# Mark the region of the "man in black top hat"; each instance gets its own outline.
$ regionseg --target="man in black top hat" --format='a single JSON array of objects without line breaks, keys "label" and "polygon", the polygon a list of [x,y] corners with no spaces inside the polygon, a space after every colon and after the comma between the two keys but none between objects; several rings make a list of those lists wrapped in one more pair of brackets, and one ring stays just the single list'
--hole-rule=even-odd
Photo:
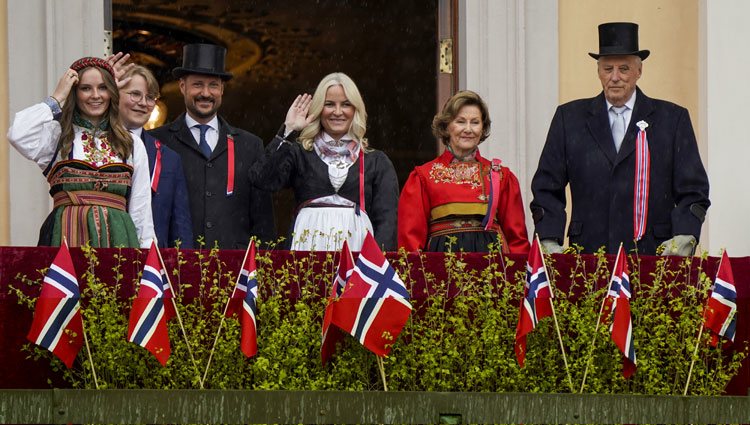
[{"label": "man in black top hat", "polygon": [[187,181],[194,236],[204,236],[206,247],[212,247],[216,244],[223,249],[241,249],[247,246],[250,236],[257,236],[266,242],[274,238],[274,223],[270,193],[256,189],[247,181],[250,166],[263,155],[263,144],[260,138],[244,130],[232,126],[217,114],[221,103],[226,81],[232,79],[232,74],[225,71],[224,67],[226,51],[224,47],[208,44],[191,44],[183,47],[183,65],[172,70],[174,77],[179,78],[179,86],[184,99],[187,111],[171,123],[150,132],[159,140],[180,154]]},{"label": "man in black top hat", "polygon": [[537,233],[548,252],[561,252],[566,221],[566,185],[570,185],[572,212],[568,233],[570,245],[580,245],[588,254],[602,247],[609,253],[616,253],[620,244],[627,250],[653,255],[661,244],[663,255],[692,255],[699,237],[702,223],[710,203],[708,178],[700,158],[695,136],[687,110],[673,103],[647,97],[636,84],[642,73],[642,63],[651,53],[638,47],[638,26],[633,23],[606,23],[599,26],[599,53],[588,53],[597,61],[598,75],[604,90],[594,98],[576,100],[558,107],[551,124],[545,145],[531,186],[533,194],[531,209]]}]

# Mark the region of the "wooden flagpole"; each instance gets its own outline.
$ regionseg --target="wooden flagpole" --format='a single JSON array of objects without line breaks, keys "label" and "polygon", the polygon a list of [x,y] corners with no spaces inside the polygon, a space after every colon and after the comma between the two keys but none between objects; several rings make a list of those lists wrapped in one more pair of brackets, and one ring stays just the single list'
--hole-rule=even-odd
[{"label": "wooden flagpole", "polygon": [[[550,304],[555,327],[559,342],[568,380],[569,386],[572,393],[576,393],[575,392],[567,360],[566,353],[564,345],[555,312],[553,299],[554,297],[554,290],[555,288],[552,281],[551,276],[548,272],[544,258],[542,253],[542,264],[550,286],[551,293],[553,296],[550,300]],[[541,245],[538,234],[536,236],[537,247],[541,248]]]},{"label": "wooden flagpole", "polygon": [[[682,395],[687,395],[687,394],[696,357],[701,339],[705,321],[705,315],[708,307],[708,303],[711,296],[706,301],[701,318],[701,324],[699,330],[690,365],[685,387]],[[723,260],[723,254],[717,269],[717,276],[721,267]]]},{"label": "wooden flagpole", "polygon": [[[703,328],[704,328],[703,323],[701,323],[695,347],[693,353],[686,382],[685,389],[684,387],[683,395],[687,395],[688,390],[691,378],[692,371],[695,363],[695,359],[697,354],[702,334]],[[702,317],[705,318],[705,309]]]},{"label": "wooden flagpole", "polygon": [[87,335],[85,329],[83,322],[83,314],[82,316],[82,330],[85,344],[89,360],[96,389],[99,389],[98,381],[92,356]]},{"label": "wooden flagpole", "polygon": [[168,273],[166,273],[166,268],[162,257],[159,249],[154,238],[153,242],[156,248],[160,263],[161,268],[165,270],[165,274],[167,281],[172,293],[171,301],[173,306],[175,310],[175,314],[178,320],[179,325],[183,335],[191,360],[196,371],[199,381],[200,389],[204,389],[203,381],[201,377],[199,369],[191,348],[177,305],[175,299],[175,292]]},{"label": "wooden flagpole", "polygon": [[387,392],[388,388],[385,374],[384,365],[382,358],[380,356],[376,355],[377,361],[379,367],[380,373],[384,387],[384,391]]},{"label": "wooden flagpole", "polygon": [[[92,371],[92,373],[96,389],[99,389],[98,381],[92,356],[88,339],[86,332],[83,318],[84,318],[83,312],[81,310],[81,319],[82,331],[89,361]],[[62,243],[69,249],[66,237],[63,234],[62,239]],[[89,269],[90,273],[91,273],[93,277],[93,265],[90,264]],[[80,298],[79,300],[79,310],[80,308]],[[80,286],[79,289],[80,292]]]},{"label": "wooden flagpole", "polygon": [[[619,261],[619,248],[618,253],[616,257],[616,261],[614,265],[612,275],[609,280],[607,290],[601,304],[598,316],[594,334],[591,345],[585,368],[579,393],[580,391],[582,393],[584,388],[588,370],[590,365],[600,324],[602,312],[608,295],[611,288],[612,280],[614,273],[617,268]],[[622,248],[622,242],[619,247]]]},{"label": "wooden flagpole", "polygon": [[251,247],[252,239],[248,244],[241,266],[240,272],[237,277],[232,293],[229,298],[225,306],[217,332],[210,352],[202,380],[205,382],[209,370],[213,355],[225,321],[227,311],[233,295],[240,277],[242,268],[244,265]]}]

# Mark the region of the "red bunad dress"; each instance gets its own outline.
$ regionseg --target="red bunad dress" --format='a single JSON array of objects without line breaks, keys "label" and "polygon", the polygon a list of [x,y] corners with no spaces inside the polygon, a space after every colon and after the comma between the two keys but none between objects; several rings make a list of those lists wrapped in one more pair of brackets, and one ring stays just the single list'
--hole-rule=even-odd
[{"label": "red bunad dress", "polygon": [[[442,155],[432,161],[417,167],[413,170],[401,192],[398,211],[398,245],[409,251],[421,250],[436,252],[454,251],[479,252],[488,252],[492,244],[504,253],[528,253],[530,247],[527,235],[522,198],[517,178],[508,168],[500,165],[496,159],[493,172],[493,162],[481,157],[477,149],[474,159],[469,161],[456,161],[452,153],[446,150]],[[495,204],[494,210],[488,207]]]}]

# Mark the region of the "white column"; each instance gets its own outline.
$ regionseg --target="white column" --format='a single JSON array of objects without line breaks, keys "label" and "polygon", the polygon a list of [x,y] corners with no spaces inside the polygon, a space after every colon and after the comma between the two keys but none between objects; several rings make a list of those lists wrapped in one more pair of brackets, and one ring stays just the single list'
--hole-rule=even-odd
[{"label": "white column", "polygon": [[698,136],[706,142],[707,152],[703,152],[710,183],[710,198],[712,202],[704,227],[708,227],[708,241],[702,241],[702,245],[708,245],[710,255],[718,255],[721,248],[726,248],[731,256],[750,256],[750,192],[747,187],[750,180],[747,174],[750,151],[750,131],[748,127],[748,118],[750,91],[744,82],[746,69],[750,69],[750,56],[746,53],[750,32],[745,18],[750,15],[750,2],[742,0],[723,0],[719,1],[703,1],[701,5],[701,93],[700,112],[702,133]]},{"label": "white column", "polygon": [[537,167],[538,161],[559,96],[558,33],[557,0],[473,0],[459,2],[459,88],[477,91],[488,104],[492,121],[491,137],[479,147],[484,157],[499,158],[518,176],[524,200],[528,231],[534,229],[528,206],[531,200],[530,182]]},{"label": "white column", "polygon": [[[16,0],[8,2],[9,111],[11,124],[16,112],[42,100],[54,90],[59,77],[73,61],[83,56],[103,56],[105,52],[105,40],[103,26],[103,1],[81,0]],[[36,245],[39,229],[50,210],[49,189],[40,169],[33,163],[21,157],[13,148],[6,144],[6,149],[10,149],[9,162],[10,210],[10,240],[12,245]]]}]

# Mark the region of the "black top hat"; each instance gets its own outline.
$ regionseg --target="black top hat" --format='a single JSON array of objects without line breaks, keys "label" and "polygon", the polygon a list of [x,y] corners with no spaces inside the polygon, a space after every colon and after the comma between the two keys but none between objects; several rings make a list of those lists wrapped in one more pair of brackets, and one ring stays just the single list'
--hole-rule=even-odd
[{"label": "black top hat", "polygon": [[592,58],[597,59],[603,56],[628,55],[634,55],[640,57],[643,61],[650,55],[650,50],[639,50],[638,43],[638,25],[634,23],[622,22],[614,22],[612,23],[605,23],[598,26],[599,38],[599,53],[588,53]]},{"label": "black top hat", "polygon": [[189,74],[199,74],[217,76],[225,81],[230,80],[233,76],[231,73],[225,72],[225,64],[226,48],[217,45],[209,44],[188,44],[183,47],[183,63],[181,67],[177,67],[173,69],[172,73],[175,78],[180,78]]}]

